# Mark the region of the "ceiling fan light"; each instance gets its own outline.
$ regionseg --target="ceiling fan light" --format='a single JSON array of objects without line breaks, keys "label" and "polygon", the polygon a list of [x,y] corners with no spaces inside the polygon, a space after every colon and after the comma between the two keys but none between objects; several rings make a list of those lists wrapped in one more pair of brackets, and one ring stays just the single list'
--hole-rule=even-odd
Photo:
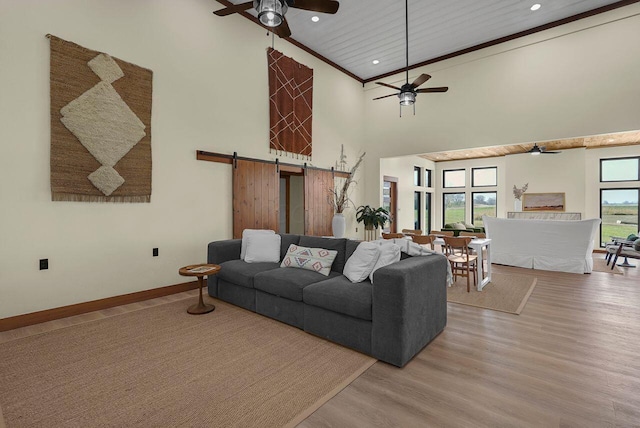
[{"label": "ceiling fan light", "polygon": [[258,14],[259,21],[264,25],[268,27],[276,27],[282,24],[285,15],[288,9],[288,6],[286,2],[282,0],[254,0],[254,6]]},{"label": "ceiling fan light", "polygon": [[532,155],[535,156],[542,154],[541,153],[540,151],[534,151],[529,153]]},{"label": "ceiling fan light", "polygon": [[398,94],[398,96],[400,100],[400,105],[405,106],[409,106],[415,104],[416,94],[412,92],[402,92]]}]

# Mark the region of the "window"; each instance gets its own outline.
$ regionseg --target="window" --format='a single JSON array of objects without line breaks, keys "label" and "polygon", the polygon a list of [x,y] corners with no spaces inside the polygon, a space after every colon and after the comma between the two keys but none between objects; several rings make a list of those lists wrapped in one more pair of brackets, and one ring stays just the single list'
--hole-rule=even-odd
[{"label": "window", "polygon": [[427,234],[431,232],[431,198],[432,194],[428,192],[426,193],[425,194],[425,218],[425,231]]},{"label": "window", "polygon": [[414,229],[416,230],[420,230],[421,228],[421,214],[422,210],[421,197],[421,193],[423,192],[414,192]]},{"label": "window", "polygon": [[486,167],[482,168],[472,168],[472,187],[484,187],[497,186],[497,167]]},{"label": "window", "polygon": [[600,162],[600,182],[636,181],[640,180],[640,157],[635,157],[633,158],[601,159]]},{"label": "window", "polygon": [[443,225],[451,223],[465,221],[465,193],[445,193],[443,196]]},{"label": "window", "polygon": [[496,217],[496,206],[497,192],[472,192],[472,223],[478,227],[483,227],[482,215]]},{"label": "window", "polygon": [[414,185],[417,186],[421,186],[421,168],[417,166],[414,166]]},{"label": "window", "polygon": [[636,234],[638,230],[639,197],[640,189],[636,188],[627,188],[623,189],[601,189],[600,194],[600,217],[602,221],[601,226],[601,237],[600,241],[603,248],[608,241],[609,242],[611,237],[626,237],[631,234]]},{"label": "window", "polygon": [[466,173],[465,169],[460,169],[456,170],[443,170],[443,188],[458,188],[465,187],[466,183]]},{"label": "window", "polygon": [[432,171],[428,169],[425,168],[424,171],[424,183],[425,187],[432,187],[432,182],[431,175]]}]

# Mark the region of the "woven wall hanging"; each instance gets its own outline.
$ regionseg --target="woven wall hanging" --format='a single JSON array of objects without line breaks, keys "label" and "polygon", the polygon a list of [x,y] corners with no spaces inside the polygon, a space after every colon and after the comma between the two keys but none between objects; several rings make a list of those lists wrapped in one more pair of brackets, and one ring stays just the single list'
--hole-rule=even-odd
[{"label": "woven wall hanging", "polygon": [[48,36],[50,41],[51,189],[53,201],[149,202],[151,195],[151,135],[152,71],[61,39],[54,36]]},{"label": "woven wall hanging", "polygon": [[312,128],[313,70],[271,48],[267,49],[269,76],[270,114],[270,150],[281,154],[310,160],[312,153]]}]

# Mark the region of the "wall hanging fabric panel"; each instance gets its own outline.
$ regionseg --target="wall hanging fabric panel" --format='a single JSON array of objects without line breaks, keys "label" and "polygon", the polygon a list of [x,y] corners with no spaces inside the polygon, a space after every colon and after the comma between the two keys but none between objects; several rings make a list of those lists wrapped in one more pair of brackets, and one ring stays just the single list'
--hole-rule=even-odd
[{"label": "wall hanging fabric panel", "polygon": [[151,192],[151,137],[152,71],[50,35],[50,42],[51,188],[53,201],[139,202],[150,202]]},{"label": "wall hanging fabric panel", "polygon": [[273,49],[267,49],[269,72],[270,118],[270,149],[287,154],[310,159],[312,154],[312,126],[313,70],[303,65]]}]

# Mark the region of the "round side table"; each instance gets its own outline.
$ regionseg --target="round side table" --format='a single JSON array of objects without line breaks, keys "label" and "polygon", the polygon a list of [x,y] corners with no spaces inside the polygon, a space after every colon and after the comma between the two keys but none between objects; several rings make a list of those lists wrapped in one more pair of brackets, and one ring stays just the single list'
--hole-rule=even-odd
[{"label": "round side table", "polygon": [[217,274],[221,269],[219,265],[213,264],[196,264],[183,267],[179,269],[179,274],[183,276],[196,276],[198,281],[199,289],[199,299],[198,303],[191,306],[186,310],[190,314],[205,314],[214,310],[215,306],[211,304],[205,304],[203,300],[203,277]]}]

